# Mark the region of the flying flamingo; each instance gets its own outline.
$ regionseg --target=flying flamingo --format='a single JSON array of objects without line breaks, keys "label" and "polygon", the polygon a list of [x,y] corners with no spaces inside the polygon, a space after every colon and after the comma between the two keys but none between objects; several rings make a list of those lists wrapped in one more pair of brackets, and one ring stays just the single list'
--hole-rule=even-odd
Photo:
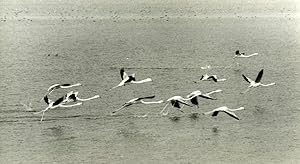
[{"label": "flying flamingo", "polygon": [[217,108],[211,111],[203,113],[204,114],[206,115],[211,114],[212,118],[213,117],[217,116],[219,112],[223,112],[234,118],[238,120],[240,120],[240,119],[234,112],[234,111],[243,110],[244,110],[244,107],[242,107],[235,109],[229,109],[228,107],[224,106]]},{"label": "flying flamingo", "polygon": [[201,91],[197,90],[198,91],[193,91],[193,92],[186,96],[189,100],[190,98],[191,103],[195,105],[196,105],[197,109],[199,106],[198,97],[201,97],[206,99],[217,100],[209,95],[212,95],[210,94],[221,92],[223,91],[219,89],[217,90],[216,90],[206,93],[202,93]]},{"label": "flying flamingo", "polygon": [[260,83],[261,79],[263,75],[263,68],[258,74],[255,81],[252,80],[243,74],[242,75],[245,80],[249,83],[251,84],[248,86],[248,89],[243,92],[242,93],[242,94],[245,93],[250,90],[250,88],[253,88],[261,86],[268,86],[275,85],[275,83],[264,84]]},{"label": "flying flamingo", "polygon": [[211,75],[205,74],[201,76],[200,80],[205,81],[210,81],[211,80],[215,82],[224,81],[227,79],[219,79],[218,80],[217,75]]},{"label": "flying flamingo", "polygon": [[46,111],[50,109],[54,109],[60,107],[72,107],[77,106],[82,104],[82,102],[76,103],[77,104],[66,105],[66,102],[70,101],[66,99],[68,99],[68,97],[74,92],[69,92],[69,93],[61,97],[55,101],[50,100],[47,95],[44,97],[44,101],[48,104],[48,107],[45,109],[41,111],[33,113],[36,114],[43,113],[42,116],[41,120],[39,121],[42,121],[44,116],[44,114]]},{"label": "flying flamingo", "polygon": [[119,111],[125,108],[126,107],[130,106],[134,104],[154,104],[163,103],[163,101],[162,100],[158,101],[148,102],[142,100],[147,99],[152,99],[156,96],[152,95],[154,96],[143,97],[137,98],[132,99],[125,103],[118,109],[112,112],[112,114],[114,114]]},{"label": "flying flamingo", "polygon": [[161,111],[160,113],[163,115],[168,115],[169,111],[169,110],[168,108],[167,112],[163,113],[167,106],[171,103],[172,107],[173,109],[173,107],[178,108],[179,111],[183,112],[181,107],[180,104],[186,105],[190,107],[193,107],[184,101],[186,101],[190,100],[194,97],[190,98],[188,98],[186,99],[180,96],[174,96],[172,97],[167,100],[167,104],[165,106]]},{"label": "flying flamingo", "polygon": [[234,58],[238,57],[236,58],[247,58],[258,55],[258,53],[254,53],[249,55],[245,55],[245,53],[240,53],[238,49],[235,53],[235,54]]},{"label": "flying flamingo", "polygon": [[124,68],[121,68],[120,73],[122,81],[116,86],[110,89],[111,90],[121,86],[123,86],[127,83],[140,84],[140,83],[151,82],[152,80],[151,78],[143,79],[145,80],[136,81],[135,74],[128,75],[124,70]]}]

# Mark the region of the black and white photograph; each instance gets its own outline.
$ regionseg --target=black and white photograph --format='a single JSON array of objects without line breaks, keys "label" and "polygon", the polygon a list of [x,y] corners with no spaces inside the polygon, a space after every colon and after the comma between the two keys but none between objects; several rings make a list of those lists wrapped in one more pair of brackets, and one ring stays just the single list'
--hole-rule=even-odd
[{"label": "black and white photograph", "polygon": [[83,164],[87,163],[120,164],[300,164],[300,0],[295,0],[0,0],[0,129],[0,164]]}]

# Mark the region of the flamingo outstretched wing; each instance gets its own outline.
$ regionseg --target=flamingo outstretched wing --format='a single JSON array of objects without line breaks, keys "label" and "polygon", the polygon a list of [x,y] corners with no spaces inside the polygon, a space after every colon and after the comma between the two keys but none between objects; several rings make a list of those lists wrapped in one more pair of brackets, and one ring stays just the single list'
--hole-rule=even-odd
[{"label": "flamingo outstretched wing", "polygon": [[251,83],[252,80],[243,74],[242,75],[246,82],[247,81],[249,83]]},{"label": "flamingo outstretched wing", "polygon": [[240,120],[240,118],[234,113],[230,111],[226,110],[224,110],[225,113],[234,118],[238,120]]},{"label": "flamingo outstretched wing", "polygon": [[153,96],[149,96],[143,97],[138,98],[136,101],[144,99],[152,99],[156,96],[154,94]]},{"label": "flamingo outstretched wing", "polygon": [[256,78],[255,82],[258,83],[260,82],[263,75],[263,68],[258,74]]},{"label": "flamingo outstretched wing", "polygon": [[215,76],[211,76],[207,79],[211,79],[215,82],[218,82],[217,78]]},{"label": "flamingo outstretched wing", "polygon": [[123,80],[127,78],[128,76],[126,72],[125,73],[124,68],[121,68],[120,71],[121,79]]}]

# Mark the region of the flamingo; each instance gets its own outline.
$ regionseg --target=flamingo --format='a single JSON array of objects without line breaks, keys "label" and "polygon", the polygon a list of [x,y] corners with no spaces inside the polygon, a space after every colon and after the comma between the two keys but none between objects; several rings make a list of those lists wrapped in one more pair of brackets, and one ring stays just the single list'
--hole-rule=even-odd
[{"label": "flamingo", "polygon": [[110,89],[111,90],[121,86],[123,86],[127,83],[139,84],[147,82],[151,82],[152,80],[151,78],[147,78],[143,80],[137,81],[136,82],[135,74],[128,75],[124,70],[124,68],[121,68],[120,72],[122,81],[116,86]]},{"label": "flamingo", "polygon": [[47,92],[44,96],[45,98],[46,95],[50,95],[53,91],[60,88],[64,89],[74,87],[83,85],[81,83],[77,83],[75,84],[54,84],[48,88]]},{"label": "flamingo", "polygon": [[203,113],[205,115],[211,114],[212,118],[213,117],[217,116],[219,112],[223,112],[234,118],[238,120],[240,120],[240,119],[234,112],[234,111],[243,110],[244,110],[244,107],[240,107],[236,109],[229,109],[228,107],[224,106],[217,108],[211,111]]},{"label": "flamingo", "polygon": [[52,109],[54,109],[60,107],[67,107],[65,108],[77,106],[82,104],[82,102],[76,103],[77,104],[66,105],[66,102],[70,101],[68,100],[67,100],[70,95],[74,93],[73,92],[69,92],[69,93],[61,97],[55,101],[50,100],[47,94],[44,98],[44,100],[48,105],[48,107],[41,111],[33,113],[36,114],[43,113],[42,116],[41,120],[39,121],[42,121],[44,116],[44,114],[47,110]]},{"label": "flamingo", "polygon": [[194,97],[190,98],[188,98],[186,99],[180,96],[174,96],[172,97],[167,100],[167,104],[165,106],[160,112],[162,115],[168,115],[169,109],[167,112],[163,113],[167,106],[171,103],[172,107],[173,109],[173,107],[178,108],[179,111],[183,112],[181,107],[180,104],[182,104],[186,105],[190,107],[193,107],[184,101],[186,101],[190,100]]},{"label": "flamingo", "polygon": [[245,53],[240,53],[238,49],[235,53],[235,54],[234,58],[238,57],[239,58],[247,58],[258,55],[258,53],[254,53],[249,55],[245,55]]},{"label": "flamingo", "polygon": [[264,84],[260,83],[261,79],[263,75],[263,68],[258,74],[255,81],[252,80],[243,74],[242,75],[246,82],[247,80],[247,82],[251,84],[248,86],[248,89],[243,92],[242,93],[242,94],[245,93],[250,90],[250,88],[253,88],[261,86],[268,86],[275,85],[275,83]]},{"label": "flamingo", "polygon": [[154,94],[153,96],[143,97],[136,98],[132,99],[125,103],[118,109],[112,112],[112,114],[114,114],[119,111],[125,108],[126,107],[130,106],[134,104],[154,104],[163,103],[163,101],[162,100],[158,101],[148,102],[142,100],[147,99],[152,99],[156,96]]},{"label": "flamingo", "polygon": [[219,89],[217,90],[216,90],[206,93],[202,93],[202,92],[198,90],[194,91],[185,97],[189,98],[192,104],[196,105],[197,109],[199,106],[198,97],[201,97],[206,99],[217,100],[209,95],[212,95],[210,94],[221,92],[223,91]]},{"label": "flamingo", "polygon": [[200,80],[204,81],[208,81],[213,80],[215,82],[224,81],[227,79],[219,79],[218,80],[217,75],[211,75],[205,74],[201,76]]}]

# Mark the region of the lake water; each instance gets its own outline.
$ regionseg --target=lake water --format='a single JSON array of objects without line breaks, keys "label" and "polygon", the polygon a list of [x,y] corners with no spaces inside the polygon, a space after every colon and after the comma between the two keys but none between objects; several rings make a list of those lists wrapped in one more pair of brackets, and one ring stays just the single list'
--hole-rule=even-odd
[{"label": "lake water", "polygon": [[[295,1],[250,1],[246,2],[192,1],[187,2],[171,1],[95,1],[42,1],[28,0],[20,2],[3,0],[0,6],[0,48],[1,66],[0,97],[0,163],[273,163],[300,163],[300,145],[299,72],[300,34],[299,3]],[[131,98],[142,96],[156,95],[155,100],[165,100],[176,95],[185,96],[196,89],[206,92],[222,88],[222,93],[215,94],[216,100],[200,100],[200,109],[184,107],[184,113],[172,110],[169,116],[162,117],[158,114],[165,104],[143,105],[134,105],[114,116],[109,114]],[[100,98],[76,107],[50,110],[45,113],[45,120],[40,122],[40,116],[27,111],[20,103],[32,103],[33,110],[40,111],[46,107],[45,103],[39,101],[50,85],[57,83],[78,83],[83,83],[81,87],[58,90],[52,94],[53,98],[63,95],[70,90],[79,91],[79,96],[84,98],[99,94]],[[114,90],[107,90],[120,82],[119,71],[123,66],[128,73],[136,73],[136,79],[152,78],[154,82],[121,87]],[[221,106],[227,106],[234,109],[244,105],[245,110],[235,112],[242,120],[237,121],[222,113],[215,119],[200,114]],[[239,94],[249,86],[240,75],[244,74],[254,79],[261,69],[265,69],[262,83],[276,82],[275,86],[255,88],[245,94]],[[221,78],[227,78],[225,82],[195,82],[205,73],[216,74]],[[248,54],[258,52],[258,56],[236,60],[232,58],[237,48]],[[190,118],[192,112],[200,113],[199,118]],[[202,70],[205,65],[211,65],[212,69]],[[135,117],[148,113],[148,118]],[[175,115],[180,120],[173,120]]]}]

